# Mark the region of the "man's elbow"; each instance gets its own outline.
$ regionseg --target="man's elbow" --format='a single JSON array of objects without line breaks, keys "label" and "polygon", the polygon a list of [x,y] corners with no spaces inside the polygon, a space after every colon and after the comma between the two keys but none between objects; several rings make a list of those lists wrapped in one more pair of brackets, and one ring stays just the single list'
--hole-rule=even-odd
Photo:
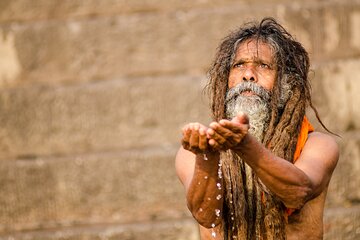
[{"label": "man's elbow", "polygon": [[217,218],[212,219],[214,220],[209,219],[205,219],[200,217],[195,217],[194,215],[194,217],[199,224],[204,227],[209,229],[212,228],[216,227],[217,226],[221,223],[221,219]]},{"label": "man's elbow", "polygon": [[285,197],[282,198],[283,204],[284,202],[285,207],[293,209],[301,209],[307,202],[313,198],[314,194],[314,193],[311,187],[307,186],[302,186],[304,187],[299,187],[293,191]]},{"label": "man's elbow", "polygon": [[220,224],[222,220],[220,220],[222,219],[211,212],[203,210],[204,209],[199,208],[199,209],[191,211],[192,214],[195,220],[201,225],[206,228],[212,228]]}]

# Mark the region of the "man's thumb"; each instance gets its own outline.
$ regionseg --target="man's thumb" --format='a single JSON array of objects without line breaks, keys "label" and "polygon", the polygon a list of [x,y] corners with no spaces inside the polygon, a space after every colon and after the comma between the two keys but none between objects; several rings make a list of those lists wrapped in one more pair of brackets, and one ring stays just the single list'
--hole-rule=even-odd
[{"label": "man's thumb", "polygon": [[240,114],[236,114],[238,115],[234,117],[231,121],[241,124],[247,124],[249,123],[249,119],[247,115],[243,112],[238,113]]}]

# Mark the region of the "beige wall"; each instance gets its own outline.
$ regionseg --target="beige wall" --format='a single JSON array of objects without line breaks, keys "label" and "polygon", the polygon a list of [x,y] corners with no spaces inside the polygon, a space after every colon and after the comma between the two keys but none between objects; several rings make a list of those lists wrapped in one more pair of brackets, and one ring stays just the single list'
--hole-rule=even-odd
[{"label": "beige wall", "polygon": [[325,215],[325,239],[360,239],[360,40],[360,1],[354,0],[168,0],[0,0],[0,239],[198,239],[196,227],[186,208],[183,190],[174,172],[174,156],[179,145],[180,129],[183,124],[190,121],[209,122],[208,104],[201,91],[206,82],[205,73],[212,59],[219,40],[227,33],[244,22],[266,16],[276,17],[308,49],[312,63],[313,98],[326,125],[343,137],[337,140],[341,147],[341,158],[330,187]]}]

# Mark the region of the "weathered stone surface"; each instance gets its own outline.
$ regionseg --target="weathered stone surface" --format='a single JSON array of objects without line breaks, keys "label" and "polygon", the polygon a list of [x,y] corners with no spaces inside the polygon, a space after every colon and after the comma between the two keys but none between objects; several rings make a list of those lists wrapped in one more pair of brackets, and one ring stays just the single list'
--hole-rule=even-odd
[{"label": "weathered stone surface", "polygon": [[32,87],[7,90],[2,90],[0,96],[0,159],[20,156],[49,155],[53,154],[57,155],[115,149],[138,148],[149,146],[161,146],[180,143],[181,127],[188,122],[197,121],[205,123],[209,122],[209,108],[205,97],[201,92],[205,82],[204,78],[193,76],[165,76],[163,77],[153,77],[117,80],[52,88],[46,87]]},{"label": "weathered stone surface", "polygon": [[[4,38],[0,37],[0,86],[8,85],[12,85],[12,81],[17,78],[17,77],[20,73],[20,63],[18,58],[17,55],[14,36],[10,33],[11,34],[8,34],[6,38]],[[2,35],[0,29],[0,36]]]},{"label": "weathered stone surface", "polygon": [[204,81],[204,73],[209,65],[219,41],[230,30],[249,20],[273,15],[305,46],[316,69],[313,82],[313,98],[326,125],[340,134],[341,157],[330,185],[325,216],[325,239],[358,239],[360,232],[359,221],[360,147],[359,119],[360,63],[358,59],[360,55],[360,1],[356,0],[239,0],[171,0],[167,1],[157,0],[85,0],[1,0],[0,5],[0,222],[0,239],[190,239],[198,239],[197,230],[186,208],[184,192],[175,175],[174,159],[182,124],[192,121],[209,122],[207,102],[200,96]]},{"label": "weathered stone surface", "polygon": [[358,30],[355,26],[358,20],[357,20],[356,16],[360,10],[359,2],[349,1],[347,4],[343,2],[341,3],[334,1],[334,5],[327,5],[315,4],[310,7],[302,6],[294,4],[294,7],[284,8],[279,7],[279,18],[283,20],[284,24],[291,34],[304,45],[305,49],[309,52],[309,55],[313,63],[324,61],[331,61],[337,58],[343,58],[356,56],[359,54],[359,50],[351,42],[357,41],[356,39]]},{"label": "weathered stone surface", "polygon": [[327,200],[327,205],[332,207],[339,206],[349,206],[360,202],[360,178],[359,174],[360,170],[360,131],[354,131],[343,135],[341,140],[339,140],[340,152],[340,159],[334,173],[330,184],[329,189]]},{"label": "weathered stone surface", "polygon": [[360,41],[357,39],[360,39],[360,30],[358,27],[360,23],[360,10],[351,12],[350,21],[349,23],[351,27],[351,35],[350,42],[352,46],[359,50],[360,48]]},{"label": "weathered stone surface", "polygon": [[325,232],[324,239],[327,240],[339,240],[337,239],[346,240],[354,240],[360,238],[360,206],[354,206],[356,207],[344,208],[340,208],[326,209],[325,214],[324,228]]},{"label": "weathered stone surface", "polygon": [[[235,5],[239,6],[247,7],[255,5],[259,5],[259,7],[265,7],[270,6],[267,4],[285,4],[290,2],[286,0],[267,0],[266,3],[262,0],[195,0],[191,1],[173,0],[161,1],[163,0],[139,0],[135,1],[119,0],[105,0],[101,1],[91,0],[55,0],[51,1],[41,0],[35,0],[30,2],[25,0],[2,0],[0,4],[0,22],[33,20],[48,19],[62,19],[68,17],[82,17],[102,15],[127,14],[137,12],[149,12],[191,10],[199,8],[230,7]],[[317,2],[321,2],[321,0],[295,0],[290,3],[293,4],[303,4]]]},{"label": "weathered stone surface", "polygon": [[[288,28],[304,45],[309,51],[312,58],[318,61],[335,57],[347,57],[357,55],[360,51],[346,39],[350,37],[352,30],[356,35],[356,30],[349,22],[348,13],[360,9],[358,5],[344,5],[339,13],[337,5],[330,5],[327,9],[311,7],[301,9],[299,4],[290,7],[269,4],[269,8],[260,8],[238,5],[225,8],[209,8],[204,10],[180,11],[174,12],[122,15],[80,19],[71,19],[59,21],[46,21],[26,23],[6,24],[1,27],[3,38],[14,38],[16,55],[20,64],[19,73],[9,80],[1,80],[3,87],[41,82],[49,84],[61,82],[88,81],[106,79],[127,76],[137,76],[184,72],[204,72],[209,65],[219,41],[231,30],[237,28],[241,23],[266,16],[275,16],[282,20]],[[327,36],[337,30],[339,38]],[[335,19],[330,18],[335,13],[340,16]]]},{"label": "weathered stone surface", "polygon": [[135,151],[89,155],[83,155],[61,158],[39,158],[31,160],[7,160],[0,161],[0,201],[1,205],[0,212],[0,232],[7,232],[16,230],[43,229],[65,226],[110,223],[127,223],[139,221],[178,219],[190,214],[186,207],[184,190],[175,173],[174,161],[177,148],[173,147],[163,147],[156,149],[143,149]]},{"label": "weathered stone surface", "polygon": [[274,7],[255,13],[251,13],[245,9],[238,7],[234,9],[210,9],[206,11],[198,11],[151,14],[138,14],[77,20],[42,22],[27,24],[14,24],[3,28],[3,34],[5,38],[9,35],[14,36],[17,56],[21,65],[20,73],[15,80],[11,81],[12,84],[23,84],[37,82],[44,82],[48,84],[62,82],[99,80],[125,76],[138,76],[184,72],[203,72],[208,68],[218,42],[228,31],[247,19],[274,14]]},{"label": "weathered stone surface", "polygon": [[93,225],[89,225],[84,227],[62,228],[56,230],[42,231],[34,231],[22,233],[17,233],[0,236],[0,240],[7,240],[11,239],[24,240],[82,240],[101,240],[105,239],[110,240],[141,240],[145,239],[150,240],[199,240],[198,228],[192,219],[184,219],[182,220],[176,220],[144,222],[139,222],[135,224],[123,224]]},{"label": "weathered stone surface", "polygon": [[358,120],[360,116],[360,110],[359,106],[360,102],[360,95],[358,94],[360,90],[360,79],[356,76],[360,76],[360,61],[356,59],[351,59],[349,60],[334,61],[325,64],[319,65],[315,71],[315,77],[312,82],[313,86],[313,97],[315,106],[317,106],[325,124],[331,129],[338,132],[342,132],[355,129],[360,129],[360,123]]}]

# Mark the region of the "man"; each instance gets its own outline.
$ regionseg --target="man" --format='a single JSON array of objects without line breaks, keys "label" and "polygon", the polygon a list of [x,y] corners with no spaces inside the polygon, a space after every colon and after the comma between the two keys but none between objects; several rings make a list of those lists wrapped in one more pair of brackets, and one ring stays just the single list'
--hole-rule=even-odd
[{"label": "man", "polygon": [[327,190],[332,173],[338,161],[338,147],[333,137],[327,134],[315,132],[305,116],[305,110],[308,105],[315,111],[318,120],[326,130],[312,104],[308,79],[309,63],[308,54],[300,43],[296,42],[288,32],[272,18],[265,18],[258,24],[249,24],[225,38],[221,44],[213,64],[209,72],[210,81],[208,87],[211,97],[211,105],[214,121],[208,126],[198,123],[189,123],[183,129],[182,145],[176,157],[176,168],[178,176],[185,187],[188,207],[194,217],[200,225],[201,239],[323,239],[323,212]]}]

